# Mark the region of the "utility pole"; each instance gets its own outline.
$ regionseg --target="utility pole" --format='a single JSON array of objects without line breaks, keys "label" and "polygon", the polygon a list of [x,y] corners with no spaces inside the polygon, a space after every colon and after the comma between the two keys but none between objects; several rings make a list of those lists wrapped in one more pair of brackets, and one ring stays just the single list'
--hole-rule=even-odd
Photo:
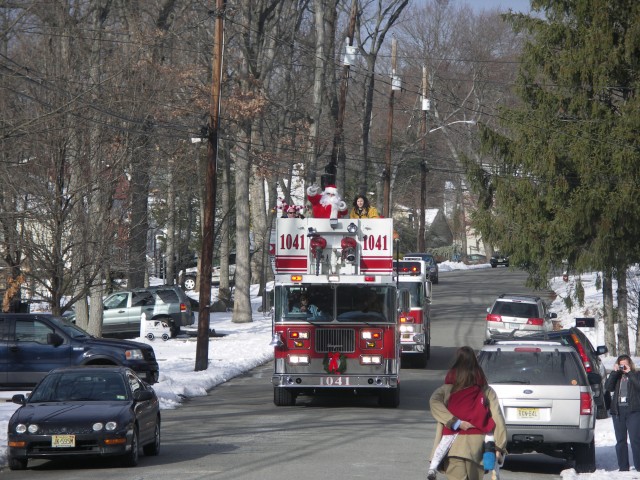
[{"label": "utility pole", "polygon": [[208,358],[211,291],[211,275],[213,255],[213,239],[217,183],[217,165],[220,98],[222,75],[223,31],[226,0],[216,0],[216,14],[213,50],[211,98],[210,105],[207,138],[207,164],[202,235],[198,328],[196,349],[195,372],[208,369]]},{"label": "utility pole", "polygon": [[[337,117],[330,163],[336,166],[340,165],[341,177],[340,185],[338,185],[339,191],[344,192],[346,157],[344,149],[344,118],[346,106],[346,98],[350,73],[350,64],[346,59],[343,63],[343,67],[341,84],[338,102],[338,115]],[[357,15],[357,0],[352,0],[350,15],[350,19],[347,34],[347,51],[353,44]],[[366,183],[366,175],[364,175]]]},{"label": "utility pole", "polygon": [[428,169],[426,157],[427,151],[427,112],[429,108],[429,102],[427,98],[428,91],[427,74],[427,67],[423,65],[422,86],[422,100],[421,104],[422,112],[421,130],[422,142],[422,158],[420,164],[420,170],[421,174],[420,179],[420,211],[417,248],[419,252],[425,252],[425,231],[426,199],[426,186]]},{"label": "utility pole", "polygon": [[391,216],[390,208],[391,184],[391,156],[393,132],[393,118],[394,100],[396,72],[397,41],[395,37],[392,40],[392,61],[391,90],[389,100],[388,125],[387,134],[387,146],[385,160],[385,166],[383,176],[383,201],[383,216],[390,218]]}]

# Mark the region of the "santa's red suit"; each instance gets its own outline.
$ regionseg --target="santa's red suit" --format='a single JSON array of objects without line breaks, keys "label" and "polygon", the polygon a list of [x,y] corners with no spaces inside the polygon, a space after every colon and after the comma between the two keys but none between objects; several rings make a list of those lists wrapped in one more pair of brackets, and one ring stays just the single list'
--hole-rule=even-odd
[{"label": "santa's red suit", "polygon": [[345,217],[348,213],[347,205],[339,196],[335,185],[327,185],[321,195],[319,186],[313,185],[307,188],[307,197],[312,206],[313,218],[334,218]]}]

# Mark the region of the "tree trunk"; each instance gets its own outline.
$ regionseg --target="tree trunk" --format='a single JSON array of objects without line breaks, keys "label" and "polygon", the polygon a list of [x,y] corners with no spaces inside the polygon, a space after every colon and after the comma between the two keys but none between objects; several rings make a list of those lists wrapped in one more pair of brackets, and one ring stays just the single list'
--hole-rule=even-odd
[{"label": "tree trunk", "polygon": [[231,200],[231,186],[230,159],[228,153],[223,148],[223,154],[218,156],[221,160],[221,204],[222,219],[220,223],[220,261],[221,273],[218,294],[218,299],[228,306],[231,306],[231,292],[229,275],[230,237]]},{"label": "tree trunk", "polygon": [[605,343],[611,355],[616,356],[618,355],[618,351],[616,342],[615,323],[615,315],[613,307],[612,272],[610,268],[603,271],[603,282],[602,286],[604,322],[604,327]]},{"label": "tree trunk", "polygon": [[249,245],[250,223],[249,192],[249,177],[251,170],[251,163],[249,159],[249,153],[251,149],[251,135],[249,127],[249,132],[242,129],[239,135],[239,143],[242,147],[236,149],[237,154],[235,158],[235,175],[236,233],[236,261],[234,307],[233,311],[232,322],[237,323],[252,322],[252,311],[250,299],[250,250]]},{"label": "tree trunk", "polygon": [[618,322],[617,339],[618,350],[619,354],[630,354],[629,343],[629,331],[627,313],[628,307],[626,266],[616,268],[617,286],[617,298],[618,302],[617,317]]}]

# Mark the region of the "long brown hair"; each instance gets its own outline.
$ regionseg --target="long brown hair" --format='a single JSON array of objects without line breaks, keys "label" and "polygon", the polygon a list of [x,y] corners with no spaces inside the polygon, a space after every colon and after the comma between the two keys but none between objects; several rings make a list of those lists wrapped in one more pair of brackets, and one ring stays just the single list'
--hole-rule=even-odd
[{"label": "long brown hair", "polygon": [[474,385],[483,386],[487,384],[486,376],[478,362],[475,352],[471,347],[463,346],[458,349],[456,353],[456,357],[453,365],[445,377],[445,383],[453,385],[452,392],[459,391]]}]

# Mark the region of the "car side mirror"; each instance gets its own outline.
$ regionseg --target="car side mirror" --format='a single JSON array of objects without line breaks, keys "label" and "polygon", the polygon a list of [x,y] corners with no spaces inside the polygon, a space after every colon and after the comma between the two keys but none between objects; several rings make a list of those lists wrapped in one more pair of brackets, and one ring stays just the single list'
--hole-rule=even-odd
[{"label": "car side mirror", "polygon": [[14,403],[20,405],[24,405],[26,402],[26,398],[24,394],[14,394],[11,399],[12,403]]},{"label": "car side mirror", "polygon": [[486,311],[488,312],[486,313],[491,313],[491,307],[487,307]]},{"label": "car side mirror", "polygon": [[557,313],[553,313],[553,312],[549,314],[549,316],[552,320],[553,319],[557,318]]},{"label": "car side mirror", "polygon": [[135,401],[139,402],[144,401],[152,400],[153,398],[153,393],[149,390],[144,390],[140,389],[135,392],[133,396]]},{"label": "car side mirror", "polygon": [[47,334],[47,343],[56,347],[60,346],[64,341],[64,339],[58,334],[54,332]]},{"label": "car side mirror", "polygon": [[590,373],[587,373],[588,380],[590,385],[599,385],[602,381],[602,376],[598,373],[592,372],[588,372]]},{"label": "car side mirror", "polygon": [[597,355],[602,355],[608,353],[608,349],[607,346],[601,345],[597,347],[596,352]]}]

